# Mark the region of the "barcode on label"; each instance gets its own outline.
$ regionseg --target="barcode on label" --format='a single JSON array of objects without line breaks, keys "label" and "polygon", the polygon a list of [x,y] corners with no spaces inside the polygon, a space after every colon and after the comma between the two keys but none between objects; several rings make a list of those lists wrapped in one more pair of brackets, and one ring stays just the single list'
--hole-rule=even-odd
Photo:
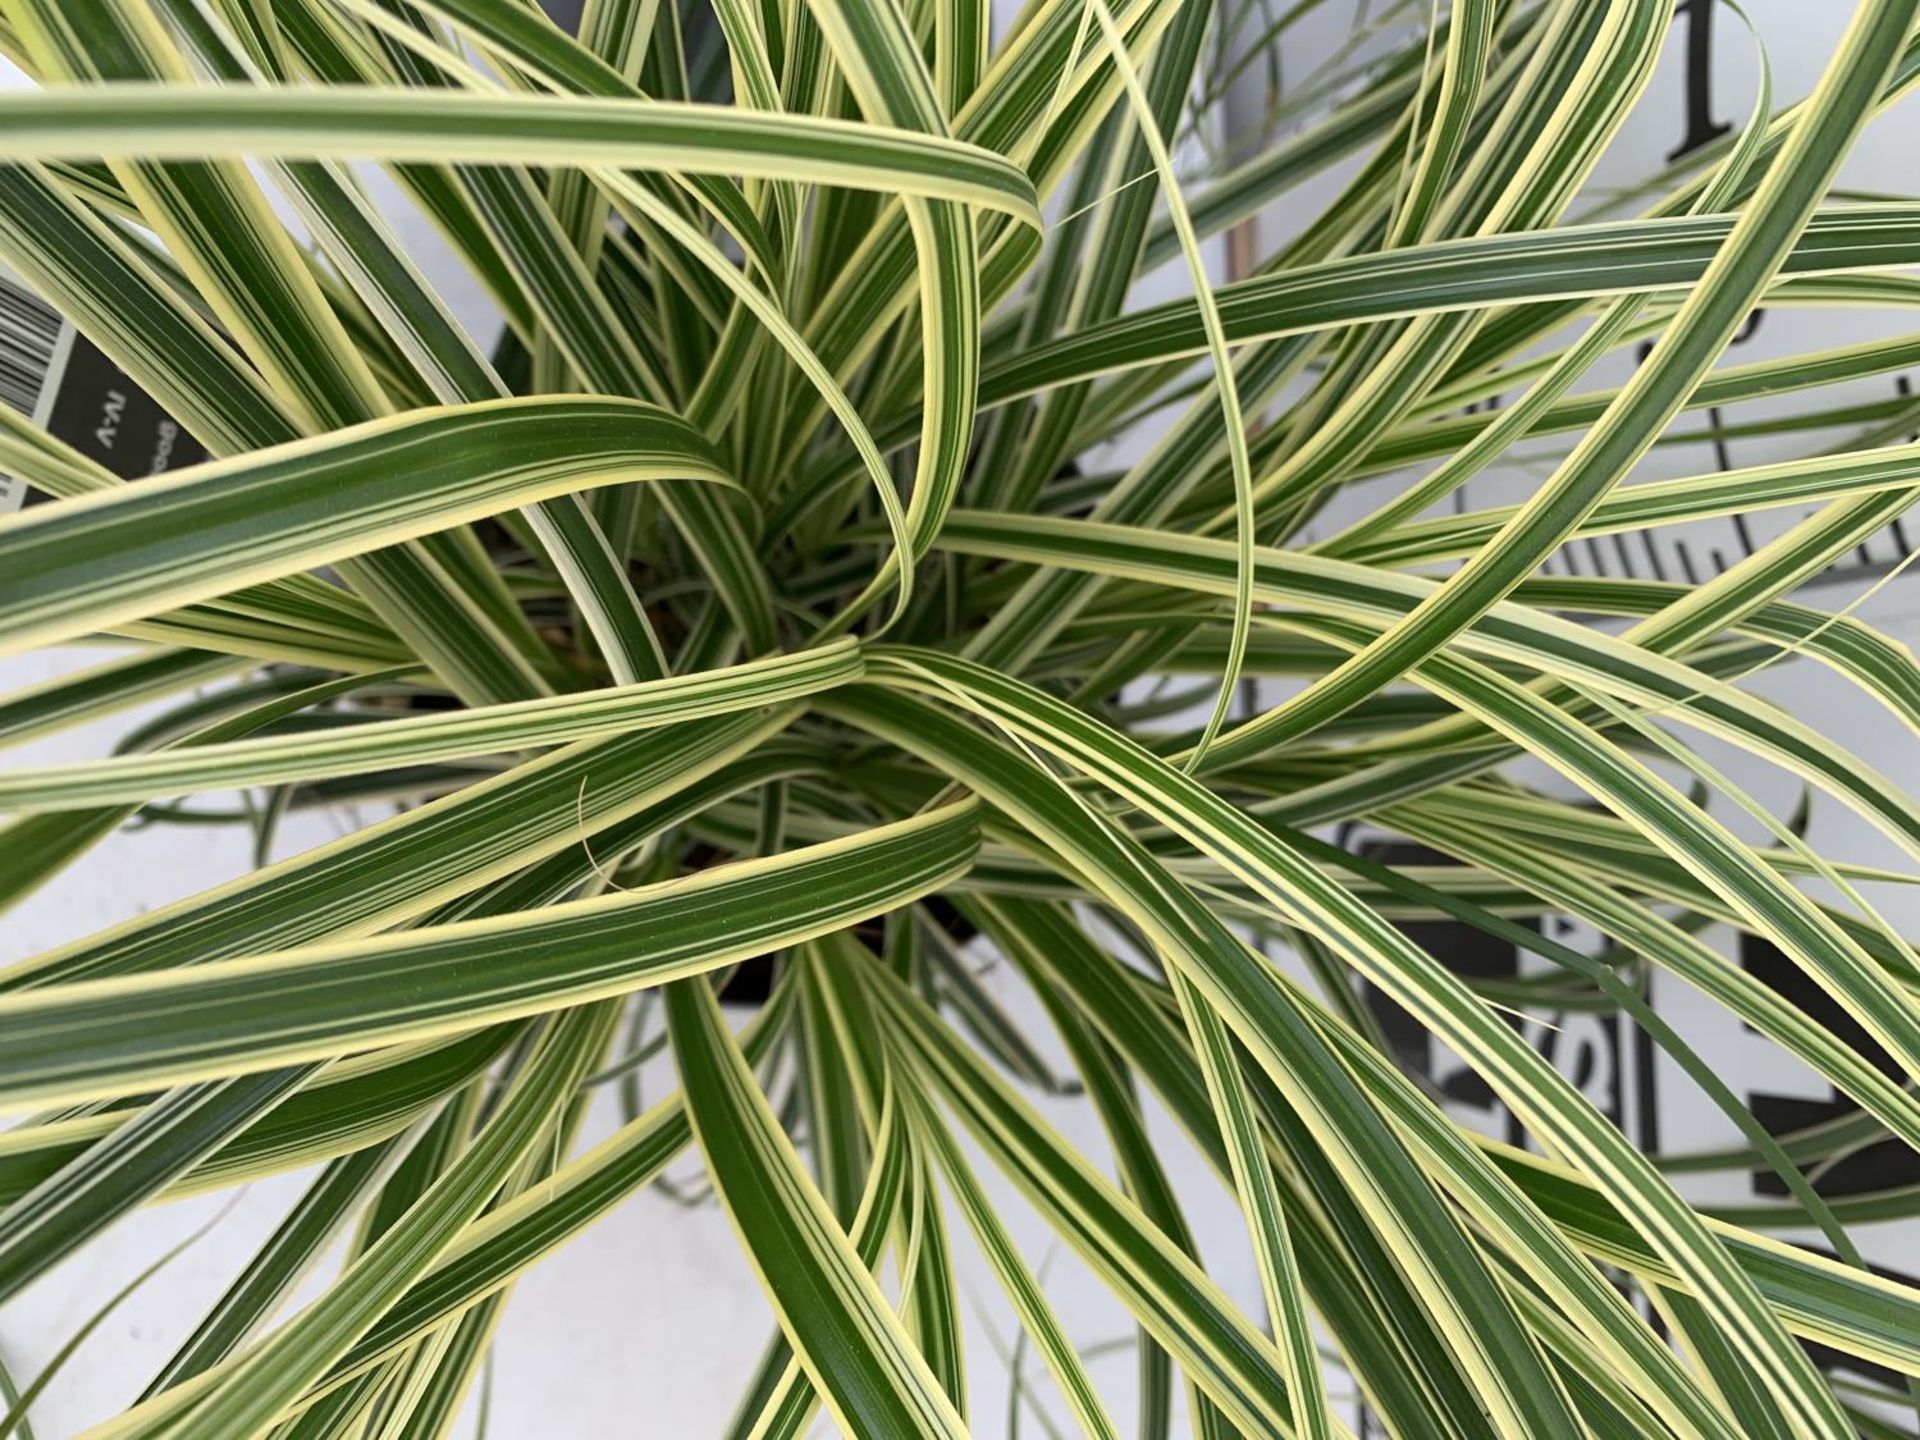
[{"label": "barcode on label", "polygon": [[[0,402],[37,426],[48,426],[76,333],[50,305],[0,267]],[[0,516],[18,510],[28,501],[28,486],[13,476],[0,471]]]},{"label": "barcode on label", "polygon": [[34,293],[4,278],[0,278],[0,401],[24,416],[35,418],[58,352],[62,317]]}]

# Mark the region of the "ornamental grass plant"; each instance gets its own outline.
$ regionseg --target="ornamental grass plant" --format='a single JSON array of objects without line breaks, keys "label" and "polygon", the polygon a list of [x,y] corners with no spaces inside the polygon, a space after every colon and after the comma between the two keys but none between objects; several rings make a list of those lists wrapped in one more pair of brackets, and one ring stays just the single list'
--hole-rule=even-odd
[{"label": "ornamental grass plant", "polygon": [[[0,47],[33,84],[0,97],[0,259],[210,457],[129,481],[75,440],[0,407],[0,466],[35,502],[0,520],[0,647],[92,652],[0,700],[7,744],[116,718],[124,745],[0,771],[0,905],[97,864],[99,843],[137,818],[149,843],[192,847],[222,815],[259,836],[257,866],[0,971],[0,1297],[64,1274],[144,1206],[300,1170],[300,1200],[141,1389],[101,1399],[112,1440],[442,1436],[456,1431],[517,1278],[673,1172],[711,1188],[768,1303],[727,1437],[1003,1434],[1004,1416],[970,1401],[964,1272],[990,1277],[1037,1403],[1061,1434],[1333,1437],[1417,1440],[1914,1436],[1920,1287],[1866,1266],[1850,1226],[1920,1209],[1910,1189],[1834,1200],[1820,1177],[1865,1144],[1920,1145],[1920,965],[1883,901],[1913,868],[1816,848],[1744,779],[1758,767],[1867,824],[1907,863],[1920,847],[1910,761],[1855,754],[1752,682],[1794,664],[1913,733],[1920,679],[1907,648],[1801,585],[1903,514],[1920,488],[1920,405],[1823,411],[1819,388],[1913,365],[1914,335],[1730,363],[1727,348],[1757,309],[1912,307],[1920,202],[1835,185],[1856,140],[1920,80],[1915,0],[1859,0],[1810,94],[1781,101],[1755,49],[1752,113],[1626,192],[1594,180],[1675,38],[1671,0],[1451,0],[1389,8],[1298,75],[1274,57],[1330,0],[1033,0],[1007,25],[976,0],[598,0],[564,29],[528,0],[0,0]],[[1615,1016],[1726,1112],[1727,1149],[1651,1154],[1536,1046],[1525,1015]],[[1734,1018],[1847,1101],[1839,1118],[1776,1136],[1649,999],[1651,976]],[[1722,574],[1630,581],[1547,568],[1567,542],[1764,511],[1789,517]],[[1653,447],[1755,400],[1787,458],[1649,481]],[[1204,1266],[1173,1131],[1237,1210],[1257,1303]],[[1030,1237],[1034,1221],[1109,1293],[1132,1357],[1098,1364]],[[1461,1063],[1515,1121],[1483,1134],[1388,1040],[1386,1006]],[[1729,959],[1724,934],[1768,943],[1839,1008],[1828,1024]],[[1525,956],[1513,979],[1464,975],[1418,937],[1442,920]],[[1681,1196],[1697,1170],[1777,1175],[1782,1198],[1730,1217]],[[311,849],[274,845],[284,817],[355,804],[369,823]],[[1467,485],[1520,455],[1546,456],[1514,505],[1469,504]],[[1252,133],[1221,133],[1220,96],[1251,81],[1275,98]],[[646,1066],[650,1102],[596,1130],[588,1109]],[[1097,1116],[1105,1148],[1075,1146],[1049,1117],[1068,1095]],[[454,289],[483,291],[500,338],[456,316]],[[1222,276],[1222,237],[1285,215]],[[15,1379],[14,1434],[55,1372]],[[433,223],[437,259],[399,238],[403,216]],[[1146,275],[1178,277],[1177,298],[1143,303]],[[765,1000],[723,1012],[757,971]],[[676,1301],[634,1274],[635,1305]]]}]

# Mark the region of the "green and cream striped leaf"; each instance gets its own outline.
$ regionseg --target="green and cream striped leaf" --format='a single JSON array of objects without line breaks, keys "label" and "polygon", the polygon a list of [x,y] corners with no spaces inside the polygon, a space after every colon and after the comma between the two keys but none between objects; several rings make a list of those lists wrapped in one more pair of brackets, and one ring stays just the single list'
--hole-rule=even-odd
[{"label": "green and cream striped leaf", "polygon": [[959,1207],[1020,1318],[1083,1432],[1094,1440],[1118,1440],[1118,1432],[1035,1275],[1028,1268],[950,1132],[922,1098],[914,1100],[919,1112],[911,1121],[921,1142],[936,1156]]},{"label": "green and cream striped leaf", "polygon": [[965,1436],[968,1431],[802,1167],[704,985],[670,986],[665,1004],[688,1111],[717,1189],[797,1355],[836,1420],[848,1433]]},{"label": "green and cream striped leaf", "polygon": [[882,983],[886,1013],[899,1017],[901,1042],[914,1055],[917,1068],[956,1111],[975,1138],[1033,1202],[1059,1226],[1089,1264],[1182,1364],[1191,1379],[1243,1428],[1259,1433],[1285,1433],[1291,1419],[1277,1351],[1218,1291],[1199,1266],[1176,1247],[1118,1189],[1099,1175],[989,1068],[904,989]]},{"label": "green and cream striped leaf", "polygon": [[266,1069],[381,1044],[428,1038],[601,999],[690,976],[888,911],[954,880],[971,862],[978,838],[973,805],[964,802],[855,836],[620,894],[518,914],[460,921],[395,935],[206,963],[187,969],[47,986],[0,999],[0,1032],[10,1036],[0,1094],[8,1102],[82,1100]]},{"label": "green and cream striped leaf", "polygon": [[597,1060],[609,1037],[617,1007],[605,1003],[577,1008],[546,1023],[530,1055],[472,1141],[391,1227],[369,1246],[320,1297],[221,1372],[201,1372],[218,1380],[197,1393],[178,1386],[124,1413],[110,1424],[110,1433],[130,1438],[186,1433],[234,1438],[255,1436],[272,1423],[372,1325],[389,1303],[421,1274],[563,1122],[576,1086]]},{"label": "green and cream striped leaf", "polygon": [[725,471],[703,437],[667,412],[633,401],[537,398],[417,412],[197,467],[146,483],[33,510],[0,526],[0,561],[8,577],[0,608],[8,626],[7,650],[56,641],[437,531],[531,502],[599,485],[668,478],[727,483]]},{"label": "green and cream striped leaf", "polygon": [[243,660],[170,647],[145,647],[133,653],[0,696],[0,744],[16,744],[110,715],[218,679],[228,678],[250,668]]},{"label": "green and cream striped leaf", "polygon": [[[912,197],[903,200],[914,239],[920,296],[922,431],[905,524],[906,543],[865,594],[870,595],[898,574],[897,617],[904,615],[911,600],[912,572],[932,544],[959,490],[974,425],[981,350],[979,251],[974,218],[959,206]],[[875,119],[944,138],[948,124],[906,18],[891,7],[849,6],[837,0],[814,0],[809,7],[862,109]],[[836,617],[835,626],[849,624],[864,604],[864,595]]]},{"label": "green and cream striped leaf", "polygon": [[[763,717],[752,714],[573,745],[229,883],[18,963],[0,975],[0,989],[24,989],[80,979],[141,973],[358,935],[405,924],[444,906],[459,914],[504,891],[531,907],[559,897],[593,873],[592,857],[579,848],[616,824],[641,838],[735,790],[806,766],[809,757],[768,745],[795,717],[790,710]],[[760,750],[771,771],[746,758]]]},{"label": "green and cream striped leaf", "polygon": [[[1698,282],[1734,225],[1730,216],[1613,222],[1475,239],[1454,240],[1309,265],[1216,288],[1225,339],[1237,345],[1368,321],[1563,299],[1585,300],[1645,290],[1681,290]],[[982,405],[994,405],[1056,385],[1205,352],[1204,329],[1192,299],[1162,303],[1012,355],[989,355],[982,374]],[[1836,206],[1815,215],[1781,267],[1782,276],[1832,275],[1910,266],[1920,238],[1912,205]]]},{"label": "green and cream striped leaf", "polygon": [[[902,680],[921,674],[938,677],[937,692],[961,691],[975,704],[1143,807],[1241,875],[1284,915],[1297,918],[1474,1064],[1536,1133],[1576,1163],[1602,1176],[1717,1323],[1767,1395],[1815,1433],[1845,1433],[1832,1398],[1751,1284],[1706,1237],[1694,1212],[1676,1197],[1645,1159],[1493,1012],[1472,997],[1457,979],[1253,822],[1136,745],[1029,688],[952,659],[917,655],[901,663]],[[1236,1026],[1251,1044],[1258,1037]]]},{"label": "green and cream striped leaf", "polygon": [[[1776,708],[1735,691],[1649,647],[1529,608],[1498,604],[1456,638],[1457,648],[1474,650],[1489,659],[1518,661],[1548,675],[1565,674],[1622,699],[1651,706],[1757,751],[1835,793],[1909,848],[1920,842],[1910,802],[1886,802],[1899,788],[1888,776],[1857,772],[1853,757],[1836,757],[1814,732]],[[1222,595],[1233,593],[1235,565],[1229,543],[1093,522],[958,511],[941,537],[942,547]],[[1258,599],[1384,625],[1409,613],[1439,582],[1264,546],[1256,551],[1255,594]],[[1477,721],[1441,721],[1440,734],[1465,740],[1481,729]],[[1221,758],[1234,754],[1234,736],[1221,741]]]},{"label": "green and cream striped leaf", "polygon": [[[1861,9],[1784,149],[1645,363],[1566,460],[1491,538],[1408,615],[1340,666],[1244,729],[1243,744],[1301,734],[1386,685],[1439,648],[1507,594],[1563,542],[1652,444],[1732,338],[1792,248],[1873,106],[1897,56],[1911,16],[1897,0]],[[1488,445],[1501,444],[1507,419],[1516,437],[1533,410],[1564,390],[1590,359],[1588,338],[1614,335],[1639,307],[1637,296],[1613,307],[1574,351],[1487,433]],[[1743,179],[1760,131],[1754,124],[1701,199],[1709,208]],[[1766,109],[1769,84],[1764,74],[1755,119]]]},{"label": "green and cream striped leaf", "polygon": [[178,85],[122,83],[79,91],[45,91],[11,97],[0,121],[0,145],[13,160],[48,160],[75,156],[159,160],[229,158],[306,160],[371,158],[385,161],[595,167],[668,173],[738,174],[817,185],[842,185],[976,206],[1038,225],[1033,189],[1020,168],[977,144],[890,126],[803,115],[762,116],[733,107],[581,96],[497,95],[368,87],[210,89]]},{"label": "green and cream striped leaf", "polygon": [[[1382,1099],[1425,1150],[1445,1184],[1471,1208],[1479,1225],[1530,1259],[1532,1276],[1570,1313],[1581,1315],[1589,1343],[1602,1347],[1616,1373],[1636,1375],[1634,1390],[1680,1434],[1726,1435],[1729,1426],[1665,1344],[1526,1199],[1486,1173],[1486,1167],[1452,1125],[1412,1097],[1411,1087],[1387,1079]],[[1014,918],[1016,930],[1044,931],[1052,942],[1046,951],[1028,951],[1080,1000],[1090,1018],[1139,1069],[1223,1173],[1229,1163],[1213,1139],[1206,1094],[1196,1061],[1183,1041],[1178,1009],[1170,997],[1071,930],[1030,907],[1005,906],[1001,912]],[[1389,1332],[1405,1318],[1390,1308],[1383,1313],[1361,1314],[1336,1332],[1345,1353],[1371,1391],[1398,1385],[1406,1359],[1389,1354],[1381,1363],[1365,1349],[1374,1332]],[[1347,1269],[1329,1269],[1325,1249],[1336,1242],[1310,1206],[1300,1205],[1301,1216],[1318,1234],[1300,1250],[1304,1270],[1319,1281],[1315,1295],[1330,1316],[1353,1304]],[[1338,1025],[1327,1023],[1321,1030],[1353,1059],[1369,1085],[1382,1081],[1379,1063],[1359,1064],[1369,1052]],[[1266,1142],[1277,1157],[1284,1155],[1284,1132]],[[1271,1127],[1274,1112],[1262,1110]]]},{"label": "green and cream striped leaf", "polygon": [[[284,424],[303,433],[375,419],[393,408],[371,368],[251,173],[234,162],[128,163],[115,173],[193,290],[284,405]],[[460,561],[460,538],[441,535],[417,547],[401,546],[349,563],[344,571],[389,625],[465,696],[504,699],[542,693],[542,682],[488,614],[491,585]],[[17,8],[23,39],[47,77],[69,82],[108,80],[184,80],[193,68],[157,15],[103,0],[56,5],[27,0]],[[98,287],[97,277],[79,280],[74,255],[59,253],[46,235],[36,241],[40,255],[52,253],[55,293]],[[137,283],[151,288],[155,280],[142,273]]]},{"label": "green and cream striped leaf", "polygon": [[[1613,534],[1814,501],[1823,501],[1879,489],[1913,489],[1920,451],[1909,445],[1833,454],[1619,487],[1602,499],[1569,536]],[[1516,513],[1518,507],[1497,507],[1400,525],[1371,539],[1327,546],[1319,552],[1367,565],[1413,566],[1461,558],[1477,551]]]},{"label": "green and cream striped leaf", "polygon": [[[263,1114],[248,1115],[246,1126],[162,1190],[165,1197],[199,1194],[341,1156],[397,1136],[493,1064],[511,1036],[499,1026],[438,1043],[386,1049],[332,1064]],[[112,1109],[17,1127],[7,1132],[7,1144],[0,1151],[0,1197],[10,1203],[75,1159],[130,1116]]]},{"label": "green and cream striped leaf", "polygon": [[279,1104],[311,1074],[310,1066],[235,1078],[177,1090],[129,1117],[111,1134],[0,1212],[0,1294],[9,1297],[200,1161],[251,1119]]},{"label": "green and cream striped leaf", "polygon": [[[1534,1416],[1561,1414],[1547,1425],[1572,1423],[1561,1395],[1523,1338],[1511,1309],[1425,1178],[1414,1171],[1403,1149],[1378,1127],[1376,1114],[1356,1105],[1351,1079],[1317,1043],[1290,996],[1247,964],[1244,945],[1132,842],[1100,823],[1092,810],[1031,762],[980,739],[976,734],[929,707],[855,687],[822,703],[934,761],[1014,817],[1152,937],[1166,959],[1185,968],[1307,1122],[1316,1142],[1327,1149],[1341,1183],[1381,1230],[1420,1303],[1445,1337],[1476,1417],[1491,1409],[1495,1418],[1462,1420],[1470,1432],[1485,1423],[1526,1434]],[[1215,1400],[1239,1419],[1229,1396],[1215,1393]],[[1432,1238],[1444,1234],[1460,1238],[1449,1245]]]},{"label": "green and cream striped leaf", "polygon": [[1287,1383],[1294,1400],[1295,1433],[1304,1436],[1330,1436],[1332,1425],[1321,1384],[1311,1319],[1304,1300],[1289,1222],[1262,1143],[1234,1043],[1225,1025],[1190,980],[1176,971],[1173,984],[1198,1055],[1230,1161],[1235,1188],[1249,1228],[1271,1323],[1288,1362]]},{"label": "green and cream striped leaf", "polygon": [[404,1144],[384,1142],[357,1150],[329,1164],[283,1218],[271,1237],[154,1377],[140,1398],[144,1399],[196,1375],[228,1357],[281,1304],[360,1203],[381,1183],[406,1151]]},{"label": "green and cream striped leaf", "polygon": [[[692,1142],[692,1132],[681,1095],[675,1091],[583,1155],[559,1167],[547,1180],[498,1206],[466,1229],[438,1256],[430,1270],[390,1304],[383,1316],[304,1397],[309,1401],[328,1395],[374,1368],[415,1339],[498,1292],[529,1265],[572,1238],[652,1180]],[[790,1010],[791,988],[782,986],[738,1039],[750,1063],[764,1061]]]},{"label": "green and cream striped leaf", "polygon": [[15,769],[0,777],[0,810],[62,810],[141,801],[161,796],[369,772],[442,760],[593,740],[788,702],[858,679],[863,671],[858,643],[848,638],[808,651],[607,689],[452,712],[384,719],[369,714],[364,722],[327,733],[256,738],[107,760]]}]

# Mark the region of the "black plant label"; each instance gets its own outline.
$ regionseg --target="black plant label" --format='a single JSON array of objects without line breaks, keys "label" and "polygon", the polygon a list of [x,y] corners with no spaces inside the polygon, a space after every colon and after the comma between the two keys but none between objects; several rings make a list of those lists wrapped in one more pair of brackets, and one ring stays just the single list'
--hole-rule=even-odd
[{"label": "black plant label", "polygon": [[[0,272],[0,402],[123,479],[142,479],[208,459],[207,449],[120,367],[39,296],[13,276]],[[0,514],[52,498],[14,477],[0,475]]]}]

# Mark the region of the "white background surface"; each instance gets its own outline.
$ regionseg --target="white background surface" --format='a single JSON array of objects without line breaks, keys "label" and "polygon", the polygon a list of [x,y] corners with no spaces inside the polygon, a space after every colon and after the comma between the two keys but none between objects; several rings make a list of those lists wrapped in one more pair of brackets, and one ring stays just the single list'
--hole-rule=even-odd
[{"label": "white background surface", "polygon": [[[717,1432],[771,1329],[767,1311],[723,1217],[712,1207],[686,1209],[650,1192],[538,1267],[518,1285],[500,1332],[492,1391],[494,1436],[708,1436]],[[271,1229],[307,1177],[289,1176],[248,1189],[214,1230],[112,1316],[34,1411],[41,1436],[63,1436],[116,1411],[140,1387]],[[244,872],[250,841],[241,831],[165,829],[119,834],[5,920],[0,962],[17,958]],[[0,1357],[20,1380],[30,1377],[101,1302],[162,1250],[218,1213],[225,1200],[215,1197],[153,1208],[129,1219],[0,1311]],[[1917,780],[1912,741],[1883,713],[1861,703],[1817,666],[1795,662],[1765,677],[1756,687],[1906,781]],[[1748,5],[1769,45],[1782,102],[1810,88],[1851,7],[1803,0],[1757,0]],[[1256,1314],[1260,1306],[1237,1213],[1173,1128],[1161,1123],[1197,1234],[1231,1295]],[[1006,1211],[1033,1258],[1047,1260],[1049,1286],[1076,1339],[1091,1347],[1130,1333],[1119,1311],[1016,1201]],[[1791,1089],[1790,1065],[1710,1007],[1666,990],[1658,998],[1736,1085]],[[1011,1333],[991,1277],[969,1257],[967,1351],[977,1433],[1004,1433],[1005,1389],[995,1336]],[[1604,177],[1629,178],[1653,169],[1683,128],[1678,43]],[[1767,323],[1743,359],[1910,329],[1903,316],[1802,315]],[[1877,124],[1844,179],[1862,189],[1911,189],[1912,106]],[[1667,1078],[1666,1144],[1682,1149],[1725,1140],[1725,1125]],[[1831,808],[1816,813],[1813,843],[1831,853],[1898,864],[1889,847]],[[1723,27],[1716,103],[1720,118],[1740,119],[1752,93],[1752,63]],[[1898,581],[1867,604],[1862,615],[1905,637],[1920,630],[1920,578]],[[102,755],[128,721],[117,721],[7,753],[8,762]],[[1263,219],[1262,247],[1271,246],[1337,188],[1338,174],[1312,184]],[[283,830],[278,854],[290,854],[354,828],[356,816],[299,815]],[[8,690],[100,653],[26,656],[0,667],[0,686]],[[1869,1252],[1894,1262],[1920,1252],[1920,1227],[1861,1227]],[[1122,1350],[1094,1363],[1124,1426],[1132,1400],[1131,1355]],[[1345,32],[1339,4],[1298,32],[1290,53],[1307,63]],[[1105,1147],[1084,1106],[1041,1101],[1043,1110],[1098,1159]],[[1661,452],[1644,477],[1686,474],[1712,463],[1700,454]],[[1794,806],[1794,791],[1745,767],[1739,773],[1784,813]],[[483,311],[476,289],[457,273],[447,277],[478,325]],[[1893,896],[1889,916],[1920,932],[1916,908]],[[429,266],[439,246],[422,224],[411,229]],[[1755,446],[1734,458],[1748,464],[1793,450]],[[616,1123],[606,1105],[592,1119],[589,1139]],[[1177,272],[1155,281],[1154,291],[1182,288]],[[1846,592],[1823,592],[1820,604],[1841,604]],[[1495,479],[1473,501],[1493,504]],[[1030,1014],[1022,996],[1008,992],[1009,1003]],[[650,1095],[671,1080],[652,1073]],[[1006,991],[998,969],[987,980]]]}]

